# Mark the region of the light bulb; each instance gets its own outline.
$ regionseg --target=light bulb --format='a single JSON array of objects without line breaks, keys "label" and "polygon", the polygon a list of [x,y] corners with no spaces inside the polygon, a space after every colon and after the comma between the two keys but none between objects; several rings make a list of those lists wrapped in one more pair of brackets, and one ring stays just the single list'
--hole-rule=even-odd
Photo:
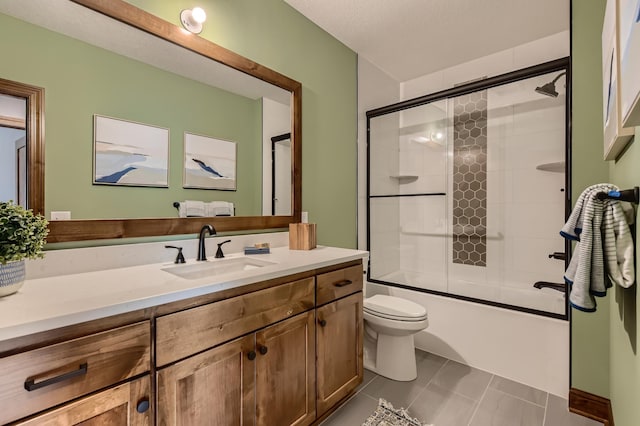
[{"label": "light bulb", "polygon": [[182,24],[185,29],[190,32],[195,34],[199,34],[202,30],[202,25],[206,18],[206,14],[204,10],[200,7],[196,7],[190,10],[186,9],[181,11],[180,18]]},{"label": "light bulb", "polygon": [[191,12],[193,20],[196,22],[201,24],[206,21],[206,14],[204,10],[203,9],[199,7],[194,7]]}]

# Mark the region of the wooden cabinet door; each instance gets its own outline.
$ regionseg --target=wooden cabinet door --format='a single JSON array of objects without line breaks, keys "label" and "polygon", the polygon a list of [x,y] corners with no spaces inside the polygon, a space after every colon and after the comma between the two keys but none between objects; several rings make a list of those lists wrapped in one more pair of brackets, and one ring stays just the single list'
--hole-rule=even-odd
[{"label": "wooden cabinet door", "polygon": [[178,426],[182,425],[241,426],[253,426],[255,421],[255,399],[254,384],[255,360],[254,355],[255,335],[251,334],[181,361],[157,372],[158,415],[157,420],[158,425]]},{"label": "wooden cabinet door", "polygon": [[315,419],[315,335],[314,312],[309,311],[264,329],[256,333],[256,424],[260,426],[284,426],[293,425],[300,426],[312,424]]},{"label": "wooden cabinet door", "polygon": [[68,404],[18,424],[24,426],[70,425],[77,426],[144,426],[151,425],[150,392],[150,377],[146,376],[131,382],[120,385]]},{"label": "wooden cabinet door", "polygon": [[363,374],[363,320],[362,293],[357,293],[316,309],[317,319],[317,411],[319,416],[346,396],[362,382]]}]

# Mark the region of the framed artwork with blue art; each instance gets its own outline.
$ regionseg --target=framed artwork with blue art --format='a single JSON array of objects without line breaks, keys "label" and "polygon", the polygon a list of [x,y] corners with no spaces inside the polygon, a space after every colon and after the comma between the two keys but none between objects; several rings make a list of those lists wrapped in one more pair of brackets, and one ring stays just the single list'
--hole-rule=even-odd
[{"label": "framed artwork with blue art", "polygon": [[236,168],[237,146],[235,142],[185,132],[184,139],[184,163],[183,186],[187,188],[210,189],[236,191]]},{"label": "framed artwork with blue art", "polygon": [[621,91],[621,114],[624,127],[631,128],[640,125],[640,0],[617,0],[618,4],[619,32],[620,47]]},{"label": "framed artwork with blue art", "polygon": [[169,149],[169,129],[94,114],[94,170],[93,183],[99,185],[134,186],[168,187]]},{"label": "framed artwork with blue art", "polygon": [[621,98],[620,75],[620,41],[618,35],[618,0],[607,0],[606,5],[602,31],[602,65],[603,87],[603,118],[604,160],[615,160],[622,152],[634,135],[634,129],[623,128],[620,102]]}]

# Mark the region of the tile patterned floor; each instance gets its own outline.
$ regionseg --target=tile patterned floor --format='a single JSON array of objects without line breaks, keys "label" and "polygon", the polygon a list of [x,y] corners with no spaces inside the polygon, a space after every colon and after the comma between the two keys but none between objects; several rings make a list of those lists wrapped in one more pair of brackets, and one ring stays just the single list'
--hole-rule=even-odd
[{"label": "tile patterned floor", "polygon": [[410,382],[401,382],[393,381],[365,370],[364,380],[356,395],[326,420],[321,426],[359,426],[376,409],[379,398],[384,398],[397,407],[408,407],[410,415],[437,426],[601,426],[601,423],[567,412],[567,401],[561,398],[516,382],[426,352],[416,351],[418,374],[418,378]]}]

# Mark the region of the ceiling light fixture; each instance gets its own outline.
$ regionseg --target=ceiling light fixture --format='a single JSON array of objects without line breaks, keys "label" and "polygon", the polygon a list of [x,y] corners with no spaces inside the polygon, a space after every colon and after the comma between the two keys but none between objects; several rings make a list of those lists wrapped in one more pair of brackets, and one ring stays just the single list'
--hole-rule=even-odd
[{"label": "ceiling light fixture", "polygon": [[203,24],[206,19],[206,13],[202,8],[198,7],[194,7],[193,9],[186,9],[181,11],[180,16],[180,20],[184,28],[188,31],[195,34],[199,34],[203,28]]}]

